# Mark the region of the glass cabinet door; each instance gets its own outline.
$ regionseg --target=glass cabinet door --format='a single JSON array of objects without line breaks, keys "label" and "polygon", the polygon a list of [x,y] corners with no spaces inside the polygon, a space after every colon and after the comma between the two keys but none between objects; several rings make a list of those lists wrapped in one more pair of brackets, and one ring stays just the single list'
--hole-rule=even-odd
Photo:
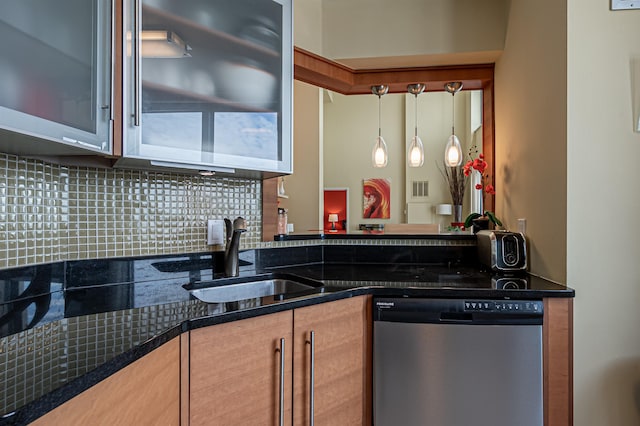
[{"label": "glass cabinet door", "polygon": [[5,130],[4,135],[28,135],[86,149],[107,152],[111,152],[111,98],[112,94],[111,73],[112,40],[111,35],[113,4],[108,0],[0,0],[0,108],[0,128]]},{"label": "glass cabinet door", "polygon": [[237,169],[282,172],[291,172],[291,103],[292,77],[291,0],[285,0],[141,0],[126,0],[124,21],[125,83],[124,115],[125,119],[124,157],[153,160],[152,164],[174,163],[197,168],[233,171]]}]

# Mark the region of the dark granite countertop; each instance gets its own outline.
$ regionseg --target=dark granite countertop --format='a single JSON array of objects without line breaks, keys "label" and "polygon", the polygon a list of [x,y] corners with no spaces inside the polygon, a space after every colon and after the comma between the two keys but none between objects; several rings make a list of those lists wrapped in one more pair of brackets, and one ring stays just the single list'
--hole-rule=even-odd
[{"label": "dark granite countertop", "polygon": [[453,232],[413,234],[407,233],[401,234],[382,230],[371,230],[351,231],[347,232],[343,231],[331,232],[330,231],[314,233],[294,233],[282,235],[274,235],[274,241],[290,241],[313,240],[343,240],[347,239],[362,240],[416,239],[427,239],[432,240],[443,239],[450,240],[454,239],[463,240],[475,241],[476,236],[468,232]]},{"label": "dark granite countertop", "polygon": [[332,255],[323,254],[319,263],[316,254],[305,251],[304,257],[295,259],[310,262],[287,265],[255,260],[269,258],[273,253],[249,256],[241,276],[272,272],[293,274],[322,282],[325,286],[313,294],[282,301],[271,298],[250,299],[231,303],[206,304],[194,298],[182,286],[217,279],[215,254],[192,254],[181,256],[66,262],[0,271],[0,424],[26,424],[88,388],[183,332],[191,329],[364,294],[387,296],[531,299],[547,297],[574,297],[573,289],[530,275],[496,276],[469,265],[448,262],[434,264],[404,262],[383,264],[328,261]]}]

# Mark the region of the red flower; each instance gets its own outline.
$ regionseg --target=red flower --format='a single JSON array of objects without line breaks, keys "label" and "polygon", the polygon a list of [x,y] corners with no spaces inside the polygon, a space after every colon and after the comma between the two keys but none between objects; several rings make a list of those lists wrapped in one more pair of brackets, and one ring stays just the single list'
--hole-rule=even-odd
[{"label": "red flower", "polygon": [[490,176],[486,172],[488,168],[488,163],[484,159],[484,154],[479,153],[477,158],[468,161],[464,166],[464,175],[469,176],[474,169],[480,173],[480,182],[475,185],[475,189],[482,192],[482,198],[483,206],[485,203],[485,199],[487,195],[496,195],[495,187],[491,183]]},{"label": "red flower", "polygon": [[482,174],[484,173],[488,165],[486,161],[485,161],[480,158],[476,158],[473,162],[473,163],[472,167],[476,170]]},{"label": "red flower", "polygon": [[468,153],[470,158],[474,149],[477,156],[476,158],[468,161],[464,167],[464,175],[469,176],[475,169],[479,174],[479,183],[475,184],[475,190],[480,191],[480,199],[482,207],[480,213],[471,213],[467,218],[465,224],[470,223],[474,218],[485,215],[497,226],[502,226],[501,222],[492,212],[485,210],[487,206],[487,199],[496,194],[495,186],[493,186],[491,177],[488,163],[485,160],[484,154],[480,153],[473,146]]},{"label": "red flower", "polygon": [[471,172],[471,168],[472,168],[473,163],[470,159],[463,167],[463,171],[465,176],[469,176]]}]

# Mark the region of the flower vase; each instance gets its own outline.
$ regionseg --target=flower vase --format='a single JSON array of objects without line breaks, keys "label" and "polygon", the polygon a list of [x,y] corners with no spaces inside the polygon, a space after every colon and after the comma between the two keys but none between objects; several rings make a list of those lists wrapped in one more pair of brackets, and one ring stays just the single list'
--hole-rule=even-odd
[{"label": "flower vase", "polygon": [[454,205],[454,212],[453,210],[454,215],[454,219],[452,223],[451,222],[451,226],[461,228],[465,225],[462,219],[462,210],[463,206],[461,205]]}]

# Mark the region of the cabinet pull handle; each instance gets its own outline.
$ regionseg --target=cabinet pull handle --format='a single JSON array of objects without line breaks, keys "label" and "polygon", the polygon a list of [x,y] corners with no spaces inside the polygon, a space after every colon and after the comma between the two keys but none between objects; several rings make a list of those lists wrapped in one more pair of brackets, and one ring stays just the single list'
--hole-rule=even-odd
[{"label": "cabinet pull handle", "polygon": [[284,402],[285,394],[284,396],[285,370],[285,339],[281,337],[279,350],[280,352],[280,382],[279,411],[279,422],[280,426],[284,426]]},{"label": "cabinet pull handle", "polygon": [[133,33],[134,55],[134,126],[138,127],[140,126],[141,104],[141,100],[142,94],[140,66],[141,58],[141,23],[142,19],[141,4],[141,0],[134,0],[134,24]]},{"label": "cabinet pull handle", "polygon": [[310,369],[309,408],[309,425],[314,426],[314,384],[315,376],[314,372],[315,366],[315,332],[310,330],[310,340],[305,342],[310,345]]},{"label": "cabinet pull handle", "polygon": [[116,48],[115,44],[116,26],[116,0],[112,0],[111,3],[111,67],[110,71],[111,75],[110,77],[109,98],[110,103],[108,107],[110,109],[109,116],[109,120],[114,121],[114,107],[115,77]]}]

